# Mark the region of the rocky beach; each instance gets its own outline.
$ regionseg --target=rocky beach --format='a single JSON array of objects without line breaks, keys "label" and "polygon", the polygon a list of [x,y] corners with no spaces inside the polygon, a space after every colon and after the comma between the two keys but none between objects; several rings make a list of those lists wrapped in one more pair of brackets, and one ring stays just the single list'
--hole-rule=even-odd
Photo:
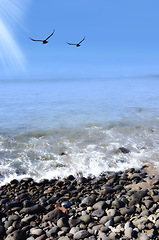
[{"label": "rocky beach", "polygon": [[98,177],[87,177],[80,176],[76,178],[70,174],[67,178],[61,179],[43,180],[36,182],[31,178],[25,178],[19,181],[15,179],[8,183],[0,187],[0,240],[65,240],[74,240],[78,239],[91,240],[108,240],[122,239],[120,240],[135,239],[145,240],[152,239],[159,239],[159,180],[158,173],[146,165],[139,169],[130,168],[124,171],[116,172],[104,172]]}]

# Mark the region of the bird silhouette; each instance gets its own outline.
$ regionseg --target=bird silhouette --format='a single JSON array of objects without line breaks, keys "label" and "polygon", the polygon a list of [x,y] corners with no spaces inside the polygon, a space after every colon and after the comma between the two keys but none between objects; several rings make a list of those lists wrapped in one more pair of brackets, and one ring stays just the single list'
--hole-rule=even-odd
[{"label": "bird silhouette", "polygon": [[46,39],[42,40],[36,40],[32,38],[29,38],[33,41],[39,41],[43,43],[44,44],[48,43],[48,41],[47,40],[54,34],[55,30],[53,30],[53,31]]},{"label": "bird silhouette", "polygon": [[80,47],[81,45],[80,44],[85,40],[85,36],[80,42],[75,44],[76,43],[73,43],[65,42],[70,45],[75,45],[76,47]]}]

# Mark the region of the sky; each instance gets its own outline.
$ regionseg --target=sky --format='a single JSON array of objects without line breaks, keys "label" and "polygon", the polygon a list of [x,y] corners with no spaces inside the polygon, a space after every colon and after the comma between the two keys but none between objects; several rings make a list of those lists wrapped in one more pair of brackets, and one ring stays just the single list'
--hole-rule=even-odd
[{"label": "sky", "polygon": [[[159,13],[158,15],[159,4],[159,0],[128,0],[97,0],[57,0],[48,0],[44,1],[40,0],[0,0],[0,79],[25,79],[56,78],[107,77],[111,75],[118,75],[159,74]],[[44,39],[50,35],[55,28],[55,32],[47,44],[31,41],[30,37],[36,39]],[[80,47],[70,46],[66,42],[78,43],[85,35],[85,38]]]}]

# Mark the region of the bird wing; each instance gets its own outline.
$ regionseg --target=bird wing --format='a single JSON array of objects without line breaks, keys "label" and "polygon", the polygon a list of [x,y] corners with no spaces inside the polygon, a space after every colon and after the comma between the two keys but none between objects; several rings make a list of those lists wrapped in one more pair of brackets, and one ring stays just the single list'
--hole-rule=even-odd
[{"label": "bird wing", "polygon": [[43,42],[43,40],[37,40],[30,38],[32,41],[38,41]]},{"label": "bird wing", "polygon": [[85,37],[78,43],[79,44],[85,40]]},{"label": "bird wing", "polygon": [[72,45],[76,45],[78,44],[74,44],[72,43],[66,42],[67,44]]},{"label": "bird wing", "polygon": [[47,40],[54,34],[55,30],[53,30],[53,32],[44,40]]}]

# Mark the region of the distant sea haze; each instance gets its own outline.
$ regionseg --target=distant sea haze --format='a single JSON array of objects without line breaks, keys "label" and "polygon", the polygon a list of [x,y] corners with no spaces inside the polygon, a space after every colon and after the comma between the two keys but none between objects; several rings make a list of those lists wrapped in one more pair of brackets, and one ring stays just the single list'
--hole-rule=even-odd
[{"label": "distant sea haze", "polygon": [[[141,167],[145,162],[159,168],[159,152],[158,148],[159,134],[159,77],[147,76],[143,77],[116,78],[98,79],[64,79],[32,81],[0,81],[0,87],[1,91],[0,98],[0,184],[15,178],[21,179],[25,176],[30,176],[37,180],[44,178],[64,177],[70,174],[76,175],[80,173],[85,176],[92,175],[98,176],[104,171],[112,170],[114,171],[123,170],[130,167]],[[129,151],[125,153],[119,150],[122,146]]]}]

